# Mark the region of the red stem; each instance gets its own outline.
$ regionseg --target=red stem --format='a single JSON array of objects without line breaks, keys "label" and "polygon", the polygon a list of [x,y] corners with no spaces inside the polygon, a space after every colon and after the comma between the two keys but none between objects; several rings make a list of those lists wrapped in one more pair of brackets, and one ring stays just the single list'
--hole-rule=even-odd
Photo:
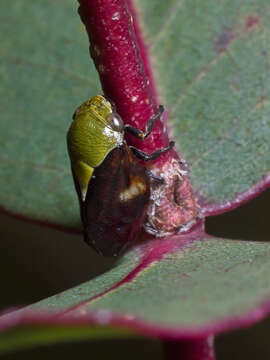
[{"label": "red stem", "polygon": [[215,360],[215,354],[214,350],[213,337],[203,339],[188,341],[168,341],[164,342],[164,359],[167,360]]},{"label": "red stem", "polygon": [[[151,75],[151,69],[147,57],[147,52],[140,35],[138,22],[133,27],[136,17],[130,0],[127,1],[133,9],[129,9],[125,0],[78,0],[80,4],[79,13],[88,33],[90,44],[90,52],[100,77],[104,93],[115,103],[117,111],[126,122],[144,131],[147,122],[157,111],[158,105],[156,99],[156,93]],[[158,236],[164,236],[174,234],[180,230],[187,231],[195,224],[199,214],[198,206],[194,198],[193,192],[178,156],[174,150],[170,150],[153,162],[146,165],[155,175],[164,177],[164,184],[152,183],[151,188],[151,198],[146,213],[145,230],[149,233]],[[152,153],[158,149],[167,146],[169,142],[167,129],[162,120],[158,119],[151,134],[144,142],[131,136],[126,137],[128,143],[148,153]]]},{"label": "red stem", "polygon": [[[117,112],[121,115],[124,121],[134,126],[143,130],[147,122],[157,111],[157,104],[154,96],[155,92],[151,85],[153,85],[146,74],[144,63],[136,38],[133,23],[133,19],[125,1],[121,0],[79,0],[80,5],[79,12],[80,16],[86,27],[88,33],[90,44],[90,52],[98,71],[104,92],[109,98],[115,102],[117,108]],[[150,153],[157,149],[168,145],[168,136],[163,124],[160,120],[158,120],[150,136],[143,142],[133,137],[128,138],[130,144]]]}]

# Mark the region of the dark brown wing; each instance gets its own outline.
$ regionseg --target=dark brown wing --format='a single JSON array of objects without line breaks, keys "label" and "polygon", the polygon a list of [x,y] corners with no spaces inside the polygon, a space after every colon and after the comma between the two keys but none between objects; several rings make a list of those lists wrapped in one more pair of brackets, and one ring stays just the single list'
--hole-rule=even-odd
[{"label": "dark brown wing", "polygon": [[149,202],[150,191],[149,180],[144,166],[141,165],[126,145],[124,145],[111,151],[101,165],[95,169],[88,187],[86,198],[82,210],[82,217],[84,225],[85,235],[85,239],[88,244],[93,246],[97,251],[106,256],[117,256],[129,244],[135,241],[144,218],[145,206]]}]

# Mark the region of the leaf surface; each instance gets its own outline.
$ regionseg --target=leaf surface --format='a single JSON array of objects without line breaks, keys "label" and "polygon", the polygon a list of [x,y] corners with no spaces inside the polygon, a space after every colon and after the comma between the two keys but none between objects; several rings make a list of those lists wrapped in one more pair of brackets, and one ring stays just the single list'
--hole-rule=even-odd
[{"label": "leaf surface", "polygon": [[[144,37],[147,44],[157,86],[160,93],[160,100],[169,111],[169,119],[172,123],[172,134],[183,157],[189,164],[192,183],[204,206],[229,208],[239,194],[249,192],[252,186],[265,179],[264,187],[269,185],[270,154],[269,71],[269,53],[267,40],[270,35],[270,5],[268,0],[222,0],[218,2],[193,0],[189,1],[172,0],[164,2],[149,0],[136,0],[135,5]],[[84,100],[101,91],[97,75],[88,53],[88,40],[83,26],[76,11],[77,3],[73,0],[59,1],[37,0],[29,7],[26,0],[0,1],[1,47],[0,70],[0,101],[1,113],[0,136],[0,189],[0,203],[7,211],[34,219],[74,228],[80,227],[78,204],[73,187],[66,147],[65,135],[76,107]]]},{"label": "leaf surface", "polygon": [[[46,343],[46,338],[37,336],[49,327],[52,332],[47,342],[110,337],[112,328],[117,330],[114,336],[126,336],[141,335],[182,340],[204,337],[230,329],[250,324],[259,320],[270,311],[270,284],[269,277],[270,243],[247,242],[213,238],[200,234],[196,241],[191,239],[187,242],[182,238],[174,238],[154,242],[137,247],[124,256],[113,269],[95,279],[22,310],[0,317],[0,328],[4,333],[0,340],[0,351],[10,351],[11,347],[3,345],[14,342],[13,336],[20,338],[20,347]],[[61,325],[65,329],[61,335],[57,330]],[[24,341],[24,331],[27,335]],[[36,334],[33,338],[31,334]]]},{"label": "leaf surface", "polygon": [[207,1],[193,0],[189,1],[173,0],[166,2],[135,0],[143,21],[143,31],[148,44],[155,75],[164,102],[169,110],[172,123],[172,135],[177,139],[176,143],[185,160],[190,164],[190,173],[194,187],[201,197],[201,202],[206,206],[230,204],[241,193],[246,192],[270,172],[270,114],[269,99],[270,85],[269,78],[270,74],[268,41],[270,34],[270,5],[268,0]]},{"label": "leaf surface", "polygon": [[29,217],[72,227],[80,225],[78,205],[72,179],[66,145],[66,134],[76,107],[84,100],[100,92],[100,87],[97,74],[89,59],[87,35],[77,13],[77,2],[72,0],[64,1],[38,0],[29,5],[27,1],[16,0],[11,2],[3,0],[0,5],[1,48],[0,71],[1,82],[0,89],[1,125],[0,124],[1,169],[0,186],[1,190],[0,203],[6,210]]}]

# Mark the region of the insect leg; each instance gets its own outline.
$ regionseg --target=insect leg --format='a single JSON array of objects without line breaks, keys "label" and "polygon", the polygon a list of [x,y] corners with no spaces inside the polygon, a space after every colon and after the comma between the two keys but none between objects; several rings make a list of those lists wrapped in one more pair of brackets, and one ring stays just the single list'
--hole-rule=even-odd
[{"label": "insect leg", "polygon": [[147,176],[155,181],[159,182],[160,183],[164,183],[164,178],[159,176],[154,175],[151,171],[147,170],[146,171]]},{"label": "insect leg", "polygon": [[169,143],[169,146],[159,149],[153,153],[152,154],[148,154],[131,146],[129,147],[135,156],[145,161],[153,160],[157,158],[163,153],[171,149],[175,144],[174,140]]},{"label": "insect leg", "polygon": [[148,137],[152,130],[156,119],[161,116],[164,111],[164,107],[161,105],[160,104],[158,111],[147,123],[146,127],[145,132],[142,131],[128,124],[125,125],[125,130],[134,136],[142,140],[143,140]]}]

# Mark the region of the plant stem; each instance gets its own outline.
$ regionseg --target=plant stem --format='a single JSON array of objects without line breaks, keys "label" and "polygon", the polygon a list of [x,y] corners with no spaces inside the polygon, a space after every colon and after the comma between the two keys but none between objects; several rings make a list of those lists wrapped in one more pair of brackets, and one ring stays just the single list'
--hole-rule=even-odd
[{"label": "plant stem", "polygon": [[[157,103],[149,80],[145,73],[144,64],[136,38],[133,25],[133,19],[127,6],[125,1],[121,0],[79,0],[80,4],[79,13],[86,27],[90,42],[90,52],[100,77],[101,82],[104,92],[109,98],[115,102],[118,112],[124,121],[138,128],[144,129],[147,121],[157,112]],[[158,119],[150,136],[143,142],[132,137],[129,138],[129,142],[147,152],[152,152],[157,149],[168,145],[168,138],[167,131],[164,131],[164,125]]]},{"label": "plant stem", "polygon": [[[125,122],[139,129],[144,130],[149,119],[157,113],[158,105],[153,79],[150,79],[151,75],[146,49],[139,34],[139,27],[136,22],[136,35],[134,30],[135,14],[131,15],[132,9],[128,8],[126,0],[78,0],[80,4],[79,13],[88,33],[90,44],[90,53],[96,66],[105,95],[115,103],[117,111]],[[199,211],[193,192],[185,171],[185,165],[180,161],[179,155],[172,149],[147,165],[148,169],[157,176],[161,176],[164,180],[163,184],[153,182],[151,186],[151,199],[149,203],[144,227],[147,232],[160,237],[175,234],[181,229],[187,231],[197,222]],[[151,153],[160,148],[168,146],[169,142],[167,128],[162,120],[157,118],[153,130],[148,138],[142,141],[132,136],[126,136],[127,143],[147,153]],[[139,37],[139,46],[136,38]]]},{"label": "plant stem", "polygon": [[213,337],[208,337],[210,338],[196,340],[182,341],[168,341],[164,342],[164,359],[167,360],[215,360],[215,354],[214,350]]}]

